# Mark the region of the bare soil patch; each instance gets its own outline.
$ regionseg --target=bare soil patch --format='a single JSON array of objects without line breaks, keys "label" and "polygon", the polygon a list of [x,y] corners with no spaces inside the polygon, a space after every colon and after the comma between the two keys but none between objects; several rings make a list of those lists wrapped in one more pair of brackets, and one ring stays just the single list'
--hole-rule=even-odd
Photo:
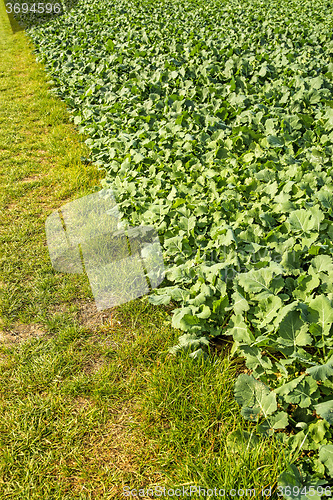
[{"label": "bare soil patch", "polygon": [[8,331],[0,332],[0,341],[6,343],[15,343],[25,341],[32,337],[41,337],[47,334],[46,329],[43,329],[42,325],[38,324],[23,324],[17,323]]}]

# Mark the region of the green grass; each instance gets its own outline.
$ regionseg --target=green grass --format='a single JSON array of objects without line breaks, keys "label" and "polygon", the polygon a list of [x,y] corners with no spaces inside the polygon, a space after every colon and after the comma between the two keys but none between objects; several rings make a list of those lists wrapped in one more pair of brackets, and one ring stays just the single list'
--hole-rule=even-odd
[{"label": "green grass", "polygon": [[80,137],[71,123],[65,105],[51,95],[42,67],[36,64],[24,32],[17,30],[14,34],[0,2],[0,194],[1,214],[0,237],[1,286],[0,407],[0,499],[123,499],[123,487],[137,488],[158,485],[173,487],[189,484],[215,488],[257,488],[275,485],[278,475],[291,460],[276,442],[261,440],[254,446],[232,444],[232,433],[253,430],[242,419],[232,393],[236,373],[242,366],[226,357],[212,356],[200,363],[185,357],[174,359],[167,352],[175,342],[180,332],[171,328],[169,312],[166,308],[152,306],[143,298],[102,313],[95,311],[87,279],[83,276],[58,273],[52,269],[48,256],[44,227],[46,216],[66,202],[99,189],[99,180],[103,175],[91,165],[82,165],[80,158],[88,154]]}]

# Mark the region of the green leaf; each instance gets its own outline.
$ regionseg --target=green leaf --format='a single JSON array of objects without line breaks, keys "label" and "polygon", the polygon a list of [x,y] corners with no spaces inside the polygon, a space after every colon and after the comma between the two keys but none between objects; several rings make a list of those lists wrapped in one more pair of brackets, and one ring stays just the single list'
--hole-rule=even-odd
[{"label": "green leaf", "polygon": [[309,303],[309,321],[314,323],[318,323],[321,327],[323,331],[327,331],[329,334],[329,330],[325,329],[325,325],[330,325],[333,321],[333,307],[331,306],[331,302],[327,297],[323,295],[319,295],[313,299]]},{"label": "green leaf", "polygon": [[332,377],[333,377],[333,359],[330,359],[327,363],[323,364],[320,364],[307,368],[306,372],[311,375],[314,380],[319,381],[323,381]]},{"label": "green leaf", "polygon": [[309,273],[315,276],[320,273],[323,272],[329,273],[329,272],[333,271],[333,263],[332,259],[333,258],[328,255],[323,254],[317,256],[312,259],[311,264],[309,268]]},{"label": "green leaf", "polygon": [[315,225],[315,221],[310,212],[306,210],[300,209],[292,212],[292,214],[288,217],[287,221],[289,222],[290,226],[292,232],[297,232],[306,233],[314,229]]},{"label": "green leaf", "polygon": [[333,424],[333,400],[330,400],[316,405],[315,408],[317,414],[326,420],[329,424]]},{"label": "green leaf", "polygon": [[270,324],[273,319],[278,313],[282,305],[282,301],[281,298],[275,295],[273,295],[263,299],[259,302],[260,314],[258,310],[257,316],[260,318],[259,324],[262,329],[266,325]]},{"label": "green leaf", "polygon": [[269,415],[275,412],[277,408],[276,395],[265,384],[251,376],[242,373],[237,379],[234,390],[236,400],[242,408],[241,412],[246,420],[254,420],[261,416],[267,417]]},{"label": "green leaf", "polygon": [[284,142],[282,137],[278,137],[274,135],[271,135],[267,137],[267,141],[270,146],[275,147],[282,147],[284,146]]},{"label": "green leaf", "polygon": [[273,273],[271,269],[261,269],[257,271],[252,270],[246,273],[243,273],[238,276],[238,281],[240,286],[247,292],[251,293],[255,293],[263,291],[270,295],[273,293],[270,289],[270,284],[273,278]]},{"label": "green leaf", "polygon": [[[267,357],[262,355],[260,349],[256,346],[243,345],[239,345],[238,349],[241,355],[244,355],[246,362],[246,366],[251,370],[258,372],[257,368],[262,366],[263,370],[269,370],[272,368],[272,364],[271,360]],[[258,338],[257,341],[258,343]]]},{"label": "green leaf", "polygon": [[298,404],[301,408],[305,408],[310,406],[315,399],[319,397],[319,392],[317,384],[310,376],[305,379],[305,375],[301,375],[301,376],[275,389],[275,393],[279,395],[284,397],[284,400],[288,403],[294,404]]},{"label": "green leaf", "polygon": [[327,482],[316,478],[316,477],[307,479],[306,475],[303,477],[300,471],[300,467],[296,467],[294,464],[290,464],[287,468],[278,478],[277,486],[279,492],[279,488],[285,500],[310,500],[310,498],[316,500],[321,500],[322,496],[319,492],[318,486],[327,484]]},{"label": "green leaf", "polygon": [[235,341],[239,343],[251,344],[255,340],[248,326],[244,321],[242,315],[233,315],[229,322],[229,327],[226,333],[228,335],[232,335]]},{"label": "green leaf", "polygon": [[309,437],[317,444],[324,444],[328,443],[325,437],[328,433],[326,432],[329,430],[329,426],[326,420],[317,419],[315,422],[309,424],[308,429],[309,433]]},{"label": "green leaf", "polygon": [[196,326],[199,324],[200,320],[192,314],[192,309],[189,307],[183,307],[185,308],[180,308],[173,311],[172,324],[175,328],[178,328],[186,331],[191,330],[197,330]]},{"label": "green leaf", "polygon": [[272,428],[276,430],[279,429],[285,429],[287,426],[289,422],[288,418],[288,414],[285,412],[280,411],[275,414],[269,418],[269,423]]},{"label": "green leaf", "polygon": [[325,208],[329,210],[333,210],[333,194],[325,185],[317,194],[316,192],[316,196],[320,202],[323,208]]},{"label": "green leaf", "polygon": [[272,436],[276,430],[282,429],[286,428],[289,422],[288,419],[288,414],[285,412],[278,412],[276,413],[275,413],[257,427],[258,432],[267,436]]},{"label": "green leaf", "polygon": [[189,354],[189,357],[195,360],[198,360],[207,359],[208,355],[202,348],[200,348],[194,351]]},{"label": "green leaf", "polygon": [[284,488],[287,486],[292,487],[292,486],[296,486],[301,487],[303,482],[302,477],[299,471],[295,465],[291,464],[290,464],[286,470],[279,476],[278,481],[278,486]]},{"label": "green leaf", "polygon": [[209,346],[209,341],[204,337],[200,337],[200,338],[193,334],[185,334],[180,336],[178,340],[178,344],[170,348],[169,351],[170,353],[175,354],[181,351],[186,351],[184,352],[190,351],[194,352],[195,351],[203,346]]},{"label": "green leaf", "polygon": [[196,313],[196,316],[202,319],[206,319],[210,317],[211,316],[211,312],[210,308],[206,305],[204,305],[201,307],[201,311],[198,313]]},{"label": "green leaf", "polygon": [[297,288],[293,291],[293,295],[294,297],[304,301],[310,297],[312,291],[320,285],[320,281],[317,275],[308,275],[302,274],[297,280]]},{"label": "green leaf", "polygon": [[165,305],[170,303],[171,297],[170,295],[162,294],[164,295],[156,294],[152,294],[154,295],[150,295],[148,300],[149,300],[150,303],[156,305]]},{"label": "green leaf", "polygon": [[278,335],[277,342],[284,346],[293,346],[296,350],[297,346],[311,345],[312,341],[312,337],[307,333],[308,329],[308,325],[300,318],[300,312],[296,310],[291,310],[285,317],[281,322],[278,331]]},{"label": "green leaf", "polygon": [[329,474],[332,478],[333,474],[333,445],[323,445],[319,450],[319,459],[328,471]]}]

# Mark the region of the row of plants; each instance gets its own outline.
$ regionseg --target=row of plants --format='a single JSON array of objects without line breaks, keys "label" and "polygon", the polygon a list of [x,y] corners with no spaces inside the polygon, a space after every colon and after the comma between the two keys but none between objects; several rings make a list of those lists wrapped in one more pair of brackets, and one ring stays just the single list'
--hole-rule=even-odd
[{"label": "row of plants", "polygon": [[302,457],[281,476],[279,485],[295,485],[297,492],[285,493],[285,498],[308,498],[307,487],[317,488],[311,498],[321,498],[318,486],[329,485],[333,474],[333,396],[333,312],[332,177],[333,133],[333,7],[326,1],[220,1],[183,0],[154,3],[147,0],[87,1],[52,22],[27,30],[36,48],[37,56],[52,77],[53,91],[67,102],[75,123],[87,138],[91,161],[108,172],[103,186],[112,187],[126,225],[153,225],[159,233],[167,269],[165,283],[149,297],[154,304],[175,304],[171,323],[185,332],[171,352],[188,351],[193,358],[206,356],[210,338],[221,336],[233,341],[232,354],[244,357],[248,373],[239,375],[234,392],[244,418],[255,422],[257,432],[280,439],[293,450],[303,451]]}]

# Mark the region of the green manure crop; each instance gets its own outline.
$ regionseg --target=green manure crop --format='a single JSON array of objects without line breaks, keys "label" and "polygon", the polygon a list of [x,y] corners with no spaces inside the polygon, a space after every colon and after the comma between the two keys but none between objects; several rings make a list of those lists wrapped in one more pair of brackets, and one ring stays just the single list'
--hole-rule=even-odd
[{"label": "green manure crop", "polygon": [[185,332],[172,352],[187,351],[191,357],[205,357],[211,337],[222,336],[233,342],[232,353],[245,358],[248,373],[239,375],[235,387],[235,396],[244,418],[255,423],[257,432],[278,438],[294,451],[302,451],[302,457],[281,476],[279,485],[295,485],[299,494],[284,490],[284,498],[307,498],[307,487],[317,488],[311,498],[322,498],[318,486],[329,485],[333,476],[333,356],[333,243],[333,194],[332,190],[333,120],[333,7],[329,1],[222,1],[178,0],[164,1],[82,1],[60,18],[29,30],[38,57],[52,77],[55,91],[67,104],[91,151],[90,160],[108,172],[103,185],[113,187],[124,221],[130,225],[153,225],[159,233],[167,269],[165,283],[149,299],[155,304],[174,304],[172,324]]}]

